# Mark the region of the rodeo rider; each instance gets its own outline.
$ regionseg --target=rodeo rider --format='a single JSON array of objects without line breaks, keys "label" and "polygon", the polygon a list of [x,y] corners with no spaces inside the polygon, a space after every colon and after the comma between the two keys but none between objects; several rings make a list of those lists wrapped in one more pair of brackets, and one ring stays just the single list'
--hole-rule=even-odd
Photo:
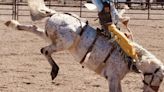
[{"label": "rodeo rider", "polygon": [[[115,26],[122,17],[123,19],[122,15],[120,18],[120,16],[114,5],[114,0],[92,0],[92,2],[98,9],[98,15],[100,23],[101,24],[103,29],[108,30],[108,31],[113,33],[120,39],[116,39],[116,40],[121,47],[124,51],[126,53],[132,58],[136,60],[138,59],[138,58],[135,48],[133,46],[133,42],[128,40],[128,39],[133,38],[131,33],[130,32],[129,30],[129,34],[124,33],[120,32],[116,26]],[[127,22],[128,23],[129,20],[125,20],[127,19],[121,21],[125,26]]]}]

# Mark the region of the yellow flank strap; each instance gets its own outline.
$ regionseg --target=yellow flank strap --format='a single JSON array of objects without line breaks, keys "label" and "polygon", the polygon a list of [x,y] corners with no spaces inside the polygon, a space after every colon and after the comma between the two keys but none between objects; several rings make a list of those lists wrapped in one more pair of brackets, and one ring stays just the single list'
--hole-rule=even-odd
[{"label": "yellow flank strap", "polygon": [[124,33],[118,30],[114,24],[112,24],[108,26],[108,30],[113,33],[113,35],[115,39],[120,46],[124,51],[125,53],[134,59],[138,59],[138,58],[135,48],[133,46],[133,42],[128,39],[124,34]]}]

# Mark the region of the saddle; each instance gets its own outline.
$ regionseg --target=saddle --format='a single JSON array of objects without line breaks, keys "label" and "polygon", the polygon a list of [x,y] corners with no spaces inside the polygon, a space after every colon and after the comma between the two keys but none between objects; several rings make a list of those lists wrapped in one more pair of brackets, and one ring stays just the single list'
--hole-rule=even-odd
[{"label": "saddle", "polygon": [[[128,55],[128,59],[127,61],[129,69],[132,70],[137,73],[141,73],[140,72],[137,68],[136,66],[136,62],[138,59],[137,53],[133,45],[133,42],[128,38],[127,34],[124,33],[117,29],[115,25],[110,25],[109,27],[108,25],[108,30],[109,30],[111,31],[106,31],[102,29],[97,28],[97,32],[99,35],[103,35],[105,37],[110,38],[108,39],[114,38],[116,42],[120,45],[121,49]],[[102,67],[105,65],[100,66]],[[101,70],[100,68],[99,70]]]},{"label": "saddle", "polygon": [[114,24],[112,24],[108,26],[108,30],[110,31],[106,31],[102,29],[97,28],[97,30],[99,34],[109,38],[110,40],[110,38],[114,38],[116,41],[127,55],[136,60],[138,59],[138,57],[135,49],[133,45],[133,43],[128,37],[127,33],[124,33],[119,30],[118,29]]}]

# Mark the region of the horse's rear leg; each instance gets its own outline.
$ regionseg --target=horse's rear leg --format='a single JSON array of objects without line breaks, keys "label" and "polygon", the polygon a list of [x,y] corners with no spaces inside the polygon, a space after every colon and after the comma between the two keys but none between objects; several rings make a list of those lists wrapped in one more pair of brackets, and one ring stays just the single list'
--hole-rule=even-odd
[{"label": "horse's rear leg", "polygon": [[45,56],[52,68],[51,73],[51,77],[53,81],[56,77],[58,73],[59,69],[58,65],[57,65],[51,56],[52,53],[55,52],[59,51],[60,49],[55,46],[57,45],[52,44],[51,45],[44,47],[41,49],[41,53]]},{"label": "horse's rear leg", "polygon": [[11,20],[9,21],[8,21],[4,24],[7,26],[11,28],[17,29],[17,30],[21,31],[25,31],[33,33],[41,37],[42,38],[47,38],[47,37],[44,30],[37,27],[38,26],[32,25],[28,25],[22,24],[15,20]]}]

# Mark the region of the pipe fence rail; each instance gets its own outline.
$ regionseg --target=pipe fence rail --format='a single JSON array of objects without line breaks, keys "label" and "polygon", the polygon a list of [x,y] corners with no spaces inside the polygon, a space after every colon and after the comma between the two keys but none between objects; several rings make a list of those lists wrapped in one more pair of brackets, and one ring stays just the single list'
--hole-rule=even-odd
[{"label": "pipe fence rail", "polygon": [[[120,0],[114,0],[116,5],[116,8],[119,9],[122,4],[127,4],[130,8],[130,10],[128,11],[134,11],[132,12],[128,12],[127,14],[144,15],[148,17],[145,19],[153,19],[154,15],[163,15],[164,17],[164,1],[161,0],[161,2],[149,2],[151,0],[147,0],[148,2],[135,2],[131,1],[124,2],[120,2]],[[81,17],[88,18],[96,18],[97,16],[96,11],[91,11],[87,10],[84,6],[84,2],[85,3],[90,0],[63,0],[65,2],[60,3],[58,2],[62,0],[47,0],[45,2],[48,7],[54,9],[58,11],[65,12],[73,12],[77,14]],[[0,3],[0,15],[3,16],[12,16],[12,19],[19,20],[19,17],[24,16],[28,16],[30,15],[29,12],[26,1],[20,0],[3,0],[3,1],[1,0]],[[86,13],[88,13],[92,16],[85,16]],[[156,11],[158,10],[160,12],[153,12],[151,11]],[[69,7],[66,9],[62,8],[64,7]],[[140,12],[136,11],[138,10],[143,10]],[[72,7],[75,9],[68,9]]]}]

